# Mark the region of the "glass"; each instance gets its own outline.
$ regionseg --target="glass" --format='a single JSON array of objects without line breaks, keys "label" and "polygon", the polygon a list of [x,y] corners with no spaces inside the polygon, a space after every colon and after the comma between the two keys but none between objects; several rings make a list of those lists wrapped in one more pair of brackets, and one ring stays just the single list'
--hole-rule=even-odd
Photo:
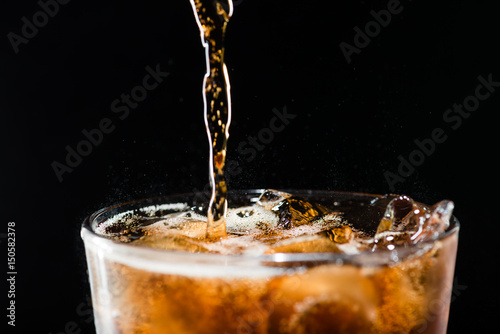
[{"label": "glass", "polygon": [[[98,235],[93,231],[99,224],[114,216],[128,212],[140,212],[140,208],[170,203],[186,203],[190,206],[206,205],[206,197],[201,194],[184,194],[134,201],[106,208],[96,212],[84,221],[81,232],[84,241],[89,273],[97,333],[356,333],[446,333],[459,229],[458,221],[452,216],[449,228],[436,239],[393,250],[366,251],[356,254],[334,253],[281,253],[265,255],[226,255],[159,250],[117,242]],[[337,210],[354,217],[379,195],[325,191],[293,191],[287,191],[305,199],[333,206]],[[229,192],[229,207],[238,207],[255,203],[263,190]],[[174,212],[175,206],[158,206],[158,215]]]}]

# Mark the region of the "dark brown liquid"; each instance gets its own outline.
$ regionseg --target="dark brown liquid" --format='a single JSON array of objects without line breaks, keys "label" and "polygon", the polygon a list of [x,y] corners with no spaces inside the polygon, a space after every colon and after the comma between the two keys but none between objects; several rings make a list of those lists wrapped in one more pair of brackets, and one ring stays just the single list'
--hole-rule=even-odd
[{"label": "dark brown liquid", "polygon": [[226,67],[224,63],[224,37],[227,24],[232,13],[232,0],[191,0],[201,33],[202,43],[205,48],[207,63],[207,71],[204,81],[204,96],[205,122],[210,145],[209,175],[212,188],[212,195],[209,205],[207,216],[207,238],[215,239],[226,236],[225,218],[227,206],[227,188],[224,174],[229,126],[231,117],[231,110],[229,84],[229,80]]}]

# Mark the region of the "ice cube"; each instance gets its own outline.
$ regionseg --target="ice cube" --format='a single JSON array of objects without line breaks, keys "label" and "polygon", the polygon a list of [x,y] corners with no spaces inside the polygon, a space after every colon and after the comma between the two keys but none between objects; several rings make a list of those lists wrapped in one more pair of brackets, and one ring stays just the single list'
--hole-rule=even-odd
[{"label": "ice cube", "polygon": [[377,229],[374,239],[374,245],[373,249],[384,248],[392,250],[398,245],[406,246],[426,240],[435,239],[440,233],[444,232],[449,225],[449,221],[454,207],[453,202],[445,200],[438,203],[430,208],[424,205],[415,202],[407,196],[400,196],[395,198],[389,203]]},{"label": "ice cube", "polygon": [[379,233],[377,233],[374,239],[374,244],[372,250],[378,250],[383,249],[394,250],[398,246],[403,246],[407,245],[411,242],[411,238],[412,234],[408,232],[394,231],[386,231]]},{"label": "ice cube", "polygon": [[310,223],[330,212],[323,206],[313,202],[308,202],[299,197],[294,196],[291,194],[271,189],[267,189],[263,193],[256,204],[272,211],[279,216],[278,228],[287,229],[297,226]]},{"label": "ice cube", "polygon": [[387,231],[393,231],[397,229],[401,223],[410,213],[414,207],[414,203],[412,199],[406,196],[402,195],[394,198],[389,202],[387,206],[383,216],[377,228],[377,234]]},{"label": "ice cube", "polygon": [[410,237],[398,230],[403,225],[403,221],[407,218],[414,207],[414,203],[412,199],[406,196],[402,195],[400,196],[392,196],[392,198],[386,207],[383,215],[377,228],[373,241],[373,250],[387,248],[385,249],[393,250],[397,244],[408,242]]},{"label": "ice cube", "polygon": [[262,206],[268,210],[273,210],[274,207],[284,200],[291,197],[292,196],[291,194],[272,189],[266,189],[261,195],[258,200],[257,204],[261,206]]},{"label": "ice cube", "polygon": [[301,302],[296,304],[291,318],[287,325],[288,329],[288,333],[300,334],[313,333],[337,333],[364,334],[372,332],[372,323],[374,319],[373,305],[361,305],[350,300],[337,299],[326,296],[322,298],[306,298]]},{"label": "ice cube", "polygon": [[449,227],[450,221],[454,207],[454,203],[448,200],[444,200],[439,202],[434,205],[422,215],[423,217],[418,220],[418,228],[416,232],[412,235],[411,239],[412,243],[417,243],[426,240],[432,240],[436,238],[439,234],[443,232]]},{"label": "ice cube", "polygon": [[297,334],[341,333],[358,334],[374,333],[373,323],[377,321],[378,315],[377,304],[380,297],[373,283],[359,269],[352,266],[317,266],[308,270],[302,274],[285,276],[280,283],[279,289],[282,297],[275,301],[274,315],[284,315],[280,324],[282,330],[271,328],[270,332],[290,333]]},{"label": "ice cube", "polygon": [[[367,204],[365,202],[361,202],[358,207],[357,204],[343,210],[343,218],[369,236],[373,237],[376,233],[378,228],[385,230],[391,227],[392,220],[383,218],[390,212],[386,212],[390,202],[401,196],[390,194],[376,197]],[[396,205],[398,216],[400,211],[399,205]],[[383,220],[385,220],[384,224],[380,225]]]},{"label": "ice cube", "polygon": [[325,232],[325,233],[329,238],[331,240],[336,243],[341,244],[347,243],[351,242],[354,238],[355,234],[350,226],[346,225],[340,225],[342,226],[335,227]]}]

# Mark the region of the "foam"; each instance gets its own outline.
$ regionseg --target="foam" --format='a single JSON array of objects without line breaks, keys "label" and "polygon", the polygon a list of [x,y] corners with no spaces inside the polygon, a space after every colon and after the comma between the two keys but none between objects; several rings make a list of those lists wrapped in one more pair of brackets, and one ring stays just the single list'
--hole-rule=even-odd
[{"label": "foam", "polygon": [[[118,223],[127,224],[131,224],[135,222],[134,215],[134,210],[129,210],[117,214],[98,225],[95,229],[95,233],[105,236],[110,236],[110,234],[106,232],[107,227],[111,226]],[[172,210],[179,211],[188,209],[188,203],[169,203],[165,204],[153,205],[145,207],[139,208],[139,211],[145,213],[147,216],[152,217],[159,211]]]},{"label": "foam", "polygon": [[[235,209],[229,209],[226,216],[226,230],[231,233],[235,233],[248,231],[253,229],[257,229],[260,225],[264,224],[270,227],[274,227],[278,224],[279,220],[276,214],[273,213],[260,206],[248,206]],[[247,217],[242,217],[238,216],[238,213],[242,213],[244,212],[252,212],[252,214]]]},{"label": "foam", "polygon": [[154,215],[157,211],[172,210],[179,211],[188,209],[188,204],[186,203],[169,203],[167,204],[152,205],[150,206],[144,207],[139,209],[139,211],[149,214],[150,216]]},{"label": "foam", "polygon": [[[300,225],[290,229],[278,228],[279,218],[276,213],[260,205],[255,205],[228,209],[226,216],[226,230],[229,236],[216,242],[203,240],[206,234],[206,216],[190,210],[186,203],[175,203],[171,204],[154,205],[138,209],[143,213],[158,220],[140,228],[149,234],[160,238],[164,235],[168,239],[186,236],[188,243],[194,247],[200,246],[210,253],[225,255],[243,254],[248,255],[261,255],[276,244],[286,240],[286,243],[300,242],[301,238],[309,236],[317,237],[317,234],[340,223],[340,218],[330,216],[318,219],[308,224]],[[137,215],[131,210],[116,215],[103,223],[96,229],[97,233],[105,236],[112,237],[112,233],[106,233],[107,227],[118,223],[126,225],[137,222]],[[177,211],[158,218],[156,212],[161,211]],[[347,252],[351,253],[354,251],[348,247]],[[162,244],[158,244],[158,248],[162,248]],[[142,245],[138,241],[136,245]],[[150,247],[155,247],[145,243]]]},{"label": "foam", "polygon": [[95,227],[95,232],[100,235],[106,236],[110,235],[106,232],[106,228],[115,224],[119,222],[130,220],[131,217],[133,213],[133,210],[129,210],[118,214],[108,219]]}]

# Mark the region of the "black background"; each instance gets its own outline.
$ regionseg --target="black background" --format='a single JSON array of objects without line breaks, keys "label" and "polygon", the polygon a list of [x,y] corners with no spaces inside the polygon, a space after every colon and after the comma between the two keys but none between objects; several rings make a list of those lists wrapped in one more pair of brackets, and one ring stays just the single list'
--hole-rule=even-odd
[{"label": "black background", "polygon": [[[313,188],[378,193],[405,193],[420,201],[432,203],[447,197],[456,203],[455,214],[462,223],[455,279],[456,287],[450,313],[449,333],[488,332],[498,313],[499,296],[496,277],[498,220],[493,216],[498,186],[498,133],[500,87],[454,131],[442,118],[445,111],[474,93],[480,76],[500,82],[497,12],[490,1],[401,1],[402,10],[348,63],[339,46],[342,41],[353,45],[356,25],[362,29],[373,18],[369,11],[387,8],[388,1],[290,1],[237,0],[227,36],[226,61],[231,79],[233,110],[228,158],[237,162],[242,171],[228,180],[230,189],[261,188]],[[42,9],[36,1],[3,0],[0,6],[1,223],[2,278],[7,271],[7,221],[16,222],[16,332],[25,333],[28,325],[35,333],[94,332],[87,302],[89,292],[83,245],[78,233],[83,218],[103,206],[147,196],[201,190],[207,184],[208,148],[202,114],[201,84],[205,70],[204,55],[189,1],[137,2],[74,0],[60,7],[16,53],[8,37],[11,32],[21,36],[24,16],[33,23],[33,15]],[[65,163],[67,144],[74,149],[84,137],[81,131],[95,129],[103,118],[110,118],[115,128],[69,173],[64,173],[60,183],[51,165],[54,161]],[[447,139],[392,191],[385,177],[387,170],[397,174],[399,154],[406,158],[418,148],[414,141],[429,138],[434,128],[442,128]],[[143,82],[147,66],[158,67],[170,75],[121,121],[112,111],[110,103]],[[239,145],[269,125],[274,109],[284,109],[296,117],[251,159],[237,150]],[[2,282],[2,326],[6,323],[7,289]]]}]

